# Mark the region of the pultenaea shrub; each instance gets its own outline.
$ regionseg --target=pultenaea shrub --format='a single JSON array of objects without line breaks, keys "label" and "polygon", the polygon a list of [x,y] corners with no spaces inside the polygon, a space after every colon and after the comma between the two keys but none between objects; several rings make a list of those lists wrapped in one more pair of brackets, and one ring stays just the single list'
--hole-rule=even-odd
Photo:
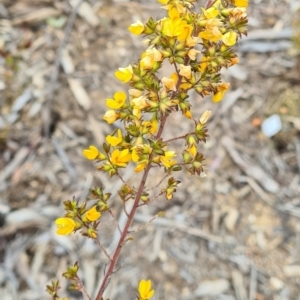
[{"label": "pultenaea shrub", "polygon": [[[204,156],[198,150],[200,142],[205,142],[208,136],[205,125],[210,116],[211,111],[204,111],[199,120],[194,120],[188,92],[193,90],[202,97],[212,94],[212,101],[219,102],[230,87],[229,83],[222,82],[220,74],[221,69],[230,67],[239,62],[233,47],[242,35],[246,35],[247,16],[245,11],[249,0],[209,0],[205,8],[197,6],[197,0],[158,0],[166,11],[167,16],[159,20],[150,19],[145,23],[139,21],[129,26],[129,31],[135,35],[141,35],[145,38],[144,42],[148,47],[134,64],[119,68],[115,73],[116,78],[130,88],[128,92],[116,91],[112,97],[106,100],[107,110],[103,118],[110,125],[118,121],[123,129],[114,129],[111,134],[106,136],[106,141],[100,150],[98,146],[92,145],[83,150],[83,155],[89,160],[96,162],[98,170],[122,181],[122,186],[118,192],[121,203],[125,206],[128,201],[131,205],[124,228],[120,228],[110,208],[110,193],[104,191],[103,186],[91,189],[89,199],[81,203],[75,199],[64,201],[65,215],[56,220],[57,234],[68,235],[76,232],[95,241],[106,256],[108,261],[104,276],[94,300],[101,300],[124,245],[133,238],[129,234],[129,229],[138,208],[162,197],[168,200],[172,199],[180,182],[173,174],[182,170],[187,171],[193,175],[202,175]],[[120,233],[118,244],[111,254],[101,244],[98,232],[101,231],[101,216],[107,213],[112,216]],[[193,122],[193,131],[165,141],[162,136],[168,117],[178,112],[182,113],[187,122]],[[66,270],[63,276],[72,282],[70,288],[81,291],[84,299],[93,299],[87,293],[81,280],[78,275],[79,264],[77,262]],[[152,199],[145,187],[149,172],[154,167],[163,169],[165,174],[159,184],[155,187],[157,192]],[[136,173],[142,172],[141,180],[137,188],[124,181],[121,171],[130,164],[134,164]],[[151,280],[142,279],[139,284],[137,298],[141,300],[151,299],[154,294]],[[172,65],[174,70],[169,76],[160,78],[158,72],[165,60]],[[46,287],[53,300],[61,299],[58,294],[59,282],[56,280]],[[180,156],[172,147],[172,142],[182,139],[186,143]],[[159,187],[164,183],[164,188]]]}]

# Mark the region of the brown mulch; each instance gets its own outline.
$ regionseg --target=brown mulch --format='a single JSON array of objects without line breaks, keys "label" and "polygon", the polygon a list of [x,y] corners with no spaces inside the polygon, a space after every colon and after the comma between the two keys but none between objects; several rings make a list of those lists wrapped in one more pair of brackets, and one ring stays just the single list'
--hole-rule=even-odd
[{"label": "brown mulch", "polygon": [[[134,235],[134,240],[126,246],[118,265],[120,269],[113,275],[105,297],[112,299],[134,299],[138,281],[142,278],[152,279],[156,293],[154,299],[175,299],[268,300],[299,299],[300,289],[300,82],[300,34],[296,31],[300,23],[300,4],[295,1],[257,0],[249,5],[249,36],[236,46],[240,61],[239,65],[224,72],[223,77],[233,88],[219,105],[191,94],[195,120],[207,109],[212,110],[212,117],[208,124],[210,137],[201,150],[206,158],[205,177],[193,177],[183,172],[176,176],[182,182],[173,200],[169,202],[159,200],[148,207],[142,207],[136,218],[132,229],[137,229],[158,212],[165,209],[166,214]],[[84,200],[92,186],[104,186],[106,191],[112,192],[112,208],[121,226],[126,218],[116,193],[121,183],[97,172],[95,166],[82,157],[81,150],[91,144],[101,147],[106,135],[113,130],[102,119],[105,109],[104,100],[118,90],[125,89],[113,76],[114,71],[136,60],[144,48],[139,37],[131,36],[126,27],[139,19],[145,22],[149,16],[162,17],[163,13],[156,1],[84,1],[75,16],[76,0],[5,0],[0,3],[0,300],[49,299],[45,291],[45,285],[55,278],[61,279],[61,294],[70,299],[80,299],[80,295],[68,292],[68,283],[60,276],[69,264],[80,261],[80,275],[90,293],[94,293],[103,274],[107,260],[96,245],[77,235],[62,237],[55,234],[54,220],[63,214],[62,202],[73,197]],[[101,242],[111,253],[119,235],[111,216],[103,216]],[[273,114],[280,115],[282,129],[274,137],[266,137],[261,130],[261,123]],[[183,121],[182,115],[174,115],[167,125],[169,129],[165,137],[177,135],[188,130],[194,124]],[[123,175],[126,180],[135,183],[133,169],[129,168]],[[64,37],[73,13],[74,23]],[[155,185],[156,178],[151,176],[149,186]]]}]

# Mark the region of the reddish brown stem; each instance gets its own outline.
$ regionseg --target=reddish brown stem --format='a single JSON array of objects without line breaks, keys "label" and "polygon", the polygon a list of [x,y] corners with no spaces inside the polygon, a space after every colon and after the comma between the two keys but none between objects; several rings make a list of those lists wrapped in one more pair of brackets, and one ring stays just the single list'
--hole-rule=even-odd
[{"label": "reddish brown stem", "polygon": [[208,0],[206,5],[206,9],[210,8],[214,3],[215,2],[217,1],[215,0]]},{"label": "reddish brown stem", "polygon": [[[133,220],[135,214],[138,207],[138,205],[144,189],[149,172],[151,168],[151,164],[149,164],[145,170],[138,190],[130,213],[121,235],[121,236],[111,261],[110,262],[104,278],[101,285],[98,293],[95,299],[96,300],[101,300],[104,292],[108,283],[110,277],[113,272],[115,265],[116,264],[122,248],[123,246],[128,233],[129,228]],[[156,136],[156,140],[160,138],[163,131],[167,116],[163,116],[158,132]]]},{"label": "reddish brown stem", "polygon": [[[123,230],[119,241],[112,258],[110,262],[99,290],[95,299],[96,300],[102,300],[103,294],[109,282],[109,280],[113,272],[123,246],[126,241],[126,236],[127,238],[129,228],[132,222],[137,209],[139,206],[139,202],[143,192],[149,172],[151,168],[151,164],[148,164],[145,170],[135,198],[134,203]],[[161,118],[160,126],[156,136],[156,140],[160,139],[164,129],[168,115],[163,115]],[[176,85],[176,89],[177,91],[182,81],[182,76],[179,75],[179,78]],[[188,56],[185,60],[184,64],[187,65],[189,60]],[[173,92],[172,98],[174,98],[177,92]],[[149,160],[150,162],[152,155],[150,155]]]}]

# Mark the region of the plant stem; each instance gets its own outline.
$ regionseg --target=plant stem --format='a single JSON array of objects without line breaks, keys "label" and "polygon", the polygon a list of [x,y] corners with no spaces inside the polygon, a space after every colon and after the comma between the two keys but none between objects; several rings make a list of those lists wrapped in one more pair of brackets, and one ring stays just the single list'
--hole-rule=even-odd
[{"label": "plant stem", "polygon": [[[102,300],[102,297],[108,283],[109,279],[113,272],[115,265],[116,264],[128,233],[129,228],[132,222],[137,209],[141,197],[144,189],[149,172],[151,168],[151,164],[149,164],[145,170],[138,190],[130,213],[128,217],[127,221],[121,234],[121,236],[110,263],[97,295],[95,299],[96,300]],[[166,122],[167,116],[163,116],[162,119],[158,132],[155,139],[159,139],[161,136]]]},{"label": "plant stem", "polygon": [[[139,202],[143,192],[149,172],[151,168],[151,163],[149,163],[145,170],[138,189],[134,202],[127,220],[123,230],[117,246],[110,262],[107,270],[96,297],[95,300],[103,300],[103,294],[109,282],[109,280],[113,272],[123,246],[126,241],[126,236],[127,238],[129,228],[132,222],[137,209],[139,206]],[[161,118],[160,126],[155,138],[156,140],[160,139],[164,129],[168,116],[169,115],[162,115]],[[176,89],[177,91],[182,81],[182,76],[178,74],[179,78],[176,85]],[[184,64],[187,65],[189,61],[188,56],[185,60]],[[174,92],[171,98],[175,98],[176,92]],[[149,161],[151,161],[152,154],[150,154]]]},{"label": "plant stem", "polygon": [[210,8],[216,1],[217,0],[208,0],[206,5],[206,9]]}]

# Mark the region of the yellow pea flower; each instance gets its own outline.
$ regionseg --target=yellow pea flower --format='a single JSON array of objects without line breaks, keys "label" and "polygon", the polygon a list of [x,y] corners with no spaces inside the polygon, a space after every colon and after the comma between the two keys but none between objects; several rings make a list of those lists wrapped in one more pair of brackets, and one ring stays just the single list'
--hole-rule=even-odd
[{"label": "yellow pea flower", "polygon": [[189,47],[193,47],[198,44],[199,39],[197,38],[199,37],[196,37],[188,36],[185,42],[186,46]]},{"label": "yellow pea flower", "polygon": [[168,14],[169,18],[175,20],[175,19],[179,19],[180,17],[180,13],[175,6],[171,5],[168,5]]},{"label": "yellow pea flower", "polygon": [[140,172],[146,168],[147,164],[146,162],[141,162],[143,163],[139,163],[134,170],[134,172],[138,173],[139,172]]},{"label": "yellow pea flower", "polygon": [[98,159],[103,160],[107,157],[99,151],[95,146],[91,145],[90,144],[89,149],[84,149],[83,152],[82,152],[86,159],[87,158],[89,160],[93,160]]},{"label": "yellow pea flower", "polygon": [[164,156],[160,156],[160,161],[166,168],[170,168],[172,166],[177,163],[176,160],[172,160],[174,156],[175,157],[176,156],[175,151],[166,151]]},{"label": "yellow pea flower", "polygon": [[191,67],[190,65],[186,66],[182,64],[180,64],[179,67],[180,69],[179,74],[182,76],[186,77],[187,79],[191,79],[192,76]]},{"label": "yellow pea flower", "polygon": [[141,280],[139,284],[138,290],[140,295],[139,298],[139,300],[147,300],[153,297],[155,291],[150,289],[152,284],[151,280]]},{"label": "yellow pea flower", "polygon": [[140,62],[140,67],[145,70],[152,69],[155,63],[155,62],[159,62],[162,61],[163,58],[161,52],[155,48],[150,48],[152,49],[148,49],[142,54],[142,58]]},{"label": "yellow pea flower", "polygon": [[55,224],[57,225],[57,229],[56,233],[59,235],[67,235],[71,234],[74,230],[76,226],[76,224],[74,220],[70,218],[64,217],[56,219]]},{"label": "yellow pea flower", "polygon": [[156,133],[158,127],[158,123],[157,120],[152,120],[154,121],[143,121],[142,124],[143,127],[146,128],[146,129],[149,133],[154,134]]},{"label": "yellow pea flower", "polygon": [[233,3],[235,6],[240,7],[247,7],[248,5],[248,0],[234,0]]},{"label": "yellow pea flower", "polygon": [[222,100],[226,91],[229,89],[230,85],[229,83],[223,83],[216,89],[218,89],[217,93],[214,94],[212,99],[214,102],[218,102]]},{"label": "yellow pea flower", "polygon": [[113,99],[106,99],[106,104],[109,108],[113,109],[117,109],[121,108],[124,104],[126,100],[127,97],[125,93],[123,92],[116,92]]},{"label": "yellow pea flower", "polygon": [[212,58],[203,56],[200,61],[200,68],[201,72],[204,72],[209,64],[209,62],[211,59]]},{"label": "yellow pea flower", "polygon": [[113,151],[110,158],[113,165],[120,167],[125,167],[127,164],[131,159],[131,154],[130,154],[128,149],[123,150],[121,151],[118,149],[117,149]]},{"label": "yellow pea flower", "polygon": [[196,60],[197,56],[197,54],[201,53],[201,52],[195,49],[191,49],[188,51],[188,55],[191,60]]},{"label": "yellow pea flower", "polygon": [[213,6],[207,9],[205,9],[202,7],[201,9],[206,19],[214,18],[218,16],[219,12],[217,8]]},{"label": "yellow pea flower", "polygon": [[139,35],[143,32],[145,27],[144,26],[142,22],[141,21],[137,21],[136,23],[131,24],[128,28],[129,31],[135,35]]},{"label": "yellow pea flower", "polygon": [[190,38],[193,28],[192,26],[186,23],[186,21],[184,21],[185,23],[183,25],[182,29],[183,29],[181,34],[179,35],[178,35],[177,39],[180,41],[185,41],[189,36]]},{"label": "yellow pea flower", "polygon": [[117,132],[118,137],[117,137],[110,135],[106,136],[106,139],[107,143],[114,147],[115,146],[116,146],[122,142],[123,138],[122,133],[120,129],[118,129]]},{"label": "yellow pea flower", "polygon": [[194,159],[197,153],[197,149],[196,145],[192,144],[194,145],[191,145],[188,149],[189,152]]},{"label": "yellow pea flower", "polygon": [[171,78],[165,77],[164,76],[161,80],[166,89],[169,91],[169,90],[176,91],[176,85],[178,80],[178,76],[177,73],[173,73],[170,77]]},{"label": "yellow pea flower", "polygon": [[115,73],[115,77],[121,81],[121,82],[125,83],[131,80],[132,76],[133,76],[133,72],[132,67],[130,64],[128,67],[124,68],[119,68]]},{"label": "yellow pea flower", "polygon": [[138,162],[140,158],[138,150],[138,146],[134,146],[132,149],[132,161],[134,162]]},{"label": "yellow pea flower", "polygon": [[237,33],[233,31],[230,31],[226,33],[222,36],[222,39],[223,43],[227,46],[232,46],[236,43],[237,39]]},{"label": "yellow pea flower", "polygon": [[131,96],[135,98],[137,98],[141,96],[143,92],[137,89],[129,89],[128,91]]},{"label": "yellow pea flower", "polygon": [[219,28],[224,24],[219,20],[215,18],[212,18],[208,20],[204,31],[200,32],[198,36],[203,39],[210,40],[214,42],[216,42],[220,40],[222,36],[222,34]]},{"label": "yellow pea flower", "polygon": [[164,5],[169,4],[167,3],[171,0],[159,0],[157,1]]},{"label": "yellow pea flower", "polygon": [[105,114],[103,118],[106,122],[107,121],[108,124],[112,124],[113,123],[119,118],[119,114],[118,114],[113,110],[108,110]]},{"label": "yellow pea flower", "polygon": [[92,208],[87,211],[86,210],[85,217],[90,221],[95,221],[101,217],[101,213],[97,211],[97,206],[93,206]]},{"label": "yellow pea flower", "polygon": [[211,111],[210,110],[206,110],[202,115],[199,120],[201,124],[206,124],[211,115]]},{"label": "yellow pea flower", "polygon": [[167,18],[163,20],[162,25],[163,25],[162,32],[165,35],[169,37],[175,37],[180,35],[184,33],[185,29],[186,24],[187,25],[186,21],[185,21],[181,19],[173,19]]},{"label": "yellow pea flower", "polygon": [[132,99],[131,102],[134,107],[134,109],[142,110],[143,109],[149,106],[146,100],[148,99],[144,96],[140,96],[140,97]]}]

